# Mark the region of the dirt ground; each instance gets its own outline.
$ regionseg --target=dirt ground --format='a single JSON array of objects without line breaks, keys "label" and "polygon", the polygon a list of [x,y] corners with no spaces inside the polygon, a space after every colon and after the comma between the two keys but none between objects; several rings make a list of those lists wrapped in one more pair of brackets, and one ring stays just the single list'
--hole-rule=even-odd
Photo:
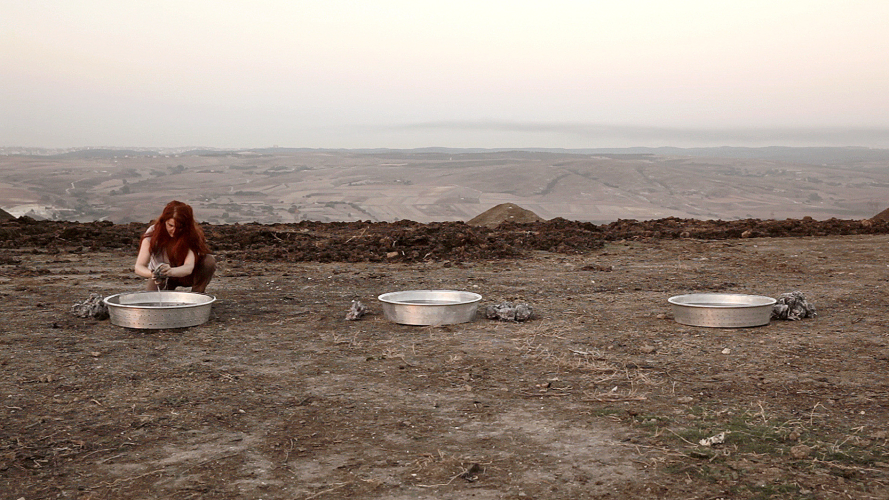
[{"label": "dirt ground", "polygon": [[[132,269],[141,224],[39,222],[22,218],[0,224],[0,497],[14,499],[402,499],[759,498],[864,499],[889,498],[889,344],[886,309],[889,286],[889,227],[885,221],[620,221],[603,227],[560,220],[486,228],[461,224],[359,223],[205,226],[220,267],[207,292],[216,297],[209,322],[190,328],[139,331],[72,314],[72,306],[95,293],[105,296],[144,288]],[[817,317],[753,328],[719,329],[685,326],[675,322],[667,298],[691,292],[734,292],[774,296],[799,289],[817,308]],[[385,320],[377,295],[406,289],[457,289],[482,294],[481,308],[508,301],[529,303],[535,314],[527,323],[490,320],[480,313],[473,322],[435,327],[398,325]],[[354,299],[368,306],[368,314],[355,322],[344,319]],[[706,446],[699,441],[722,434],[725,442]]]}]

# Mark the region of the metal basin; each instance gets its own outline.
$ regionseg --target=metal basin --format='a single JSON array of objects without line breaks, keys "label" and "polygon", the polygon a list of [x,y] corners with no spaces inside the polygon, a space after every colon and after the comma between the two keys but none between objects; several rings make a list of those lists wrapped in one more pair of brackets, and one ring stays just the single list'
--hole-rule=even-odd
[{"label": "metal basin", "polygon": [[141,329],[157,329],[191,327],[205,323],[209,318],[212,304],[216,299],[212,296],[200,293],[171,291],[143,291],[123,293],[106,297],[103,301],[108,308],[111,323],[118,326]]},{"label": "metal basin", "polygon": [[401,324],[412,325],[440,325],[462,323],[472,321],[476,315],[478,304],[483,297],[478,294],[464,291],[442,290],[412,290],[386,293],[377,297],[382,303],[385,317],[390,321]]},{"label": "metal basin", "polygon": [[725,328],[736,328],[760,326],[769,324],[773,305],[777,300],[770,297],[753,295],[701,293],[675,296],[667,300],[672,306],[675,321],[682,324],[693,326]]}]

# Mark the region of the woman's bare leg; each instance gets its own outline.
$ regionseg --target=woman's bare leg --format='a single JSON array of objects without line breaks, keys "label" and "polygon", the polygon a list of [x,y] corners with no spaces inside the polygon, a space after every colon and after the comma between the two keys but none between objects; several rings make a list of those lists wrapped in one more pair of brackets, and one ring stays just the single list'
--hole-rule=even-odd
[{"label": "woman's bare leg", "polygon": [[214,274],[216,269],[216,258],[212,255],[206,255],[201,258],[199,263],[197,263],[192,275],[192,279],[193,279],[191,291],[198,293],[204,293]]}]

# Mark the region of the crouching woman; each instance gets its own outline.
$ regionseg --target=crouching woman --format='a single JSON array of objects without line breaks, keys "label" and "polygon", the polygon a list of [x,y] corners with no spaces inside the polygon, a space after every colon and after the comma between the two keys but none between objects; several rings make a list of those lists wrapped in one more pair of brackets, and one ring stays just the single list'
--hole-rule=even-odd
[{"label": "crouching woman", "polygon": [[148,279],[146,289],[150,291],[161,290],[175,290],[178,286],[191,287],[192,292],[204,293],[216,270],[216,260],[210,253],[204,233],[194,218],[192,206],[178,201],[172,201],[165,206],[162,213],[142,235],[139,253],[135,265],[135,274]]}]

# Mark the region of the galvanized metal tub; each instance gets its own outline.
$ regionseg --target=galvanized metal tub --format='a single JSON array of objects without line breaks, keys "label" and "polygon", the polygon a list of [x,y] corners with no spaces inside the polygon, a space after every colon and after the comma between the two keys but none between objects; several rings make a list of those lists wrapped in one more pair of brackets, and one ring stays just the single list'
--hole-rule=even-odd
[{"label": "galvanized metal tub", "polygon": [[382,294],[378,298],[382,303],[385,317],[390,321],[401,324],[412,325],[439,325],[463,323],[472,321],[476,315],[478,304],[483,296],[470,292],[449,290],[409,290]]},{"label": "galvanized metal tub", "polygon": [[107,297],[103,301],[108,308],[111,324],[128,328],[145,329],[181,328],[199,325],[208,321],[215,297],[200,293],[172,291],[142,291],[117,294]]},{"label": "galvanized metal tub", "polygon": [[675,321],[679,323],[692,326],[726,328],[736,328],[762,326],[769,324],[773,305],[776,303],[776,299],[764,296],[736,294],[700,293],[675,296],[667,300],[672,306]]}]

